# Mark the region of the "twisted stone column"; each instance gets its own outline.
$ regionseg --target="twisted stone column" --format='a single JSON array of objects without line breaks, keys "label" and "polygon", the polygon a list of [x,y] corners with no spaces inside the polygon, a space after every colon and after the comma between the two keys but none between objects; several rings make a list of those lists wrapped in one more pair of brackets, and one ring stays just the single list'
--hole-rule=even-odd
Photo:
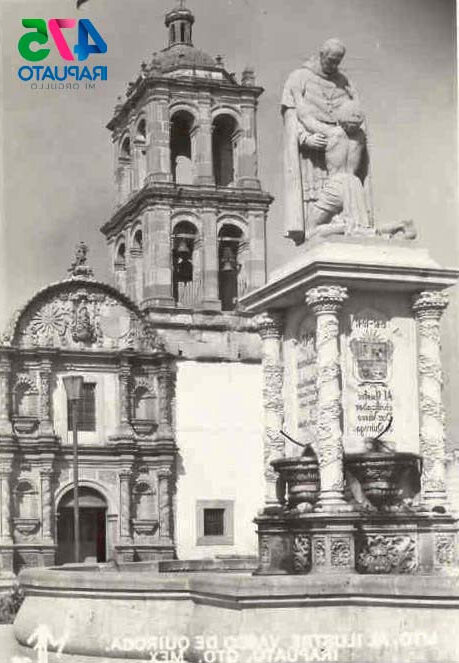
[{"label": "twisted stone column", "polygon": [[130,518],[131,510],[131,495],[130,490],[131,472],[128,470],[124,470],[119,473],[120,485],[120,544],[127,544],[131,542],[131,530],[130,526],[131,516]]},{"label": "twisted stone column", "polygon": [[417,322],[418,332],[418,355],[420,434],[420,452],[423,458],[423,467],[421,480],[422,502],[428,508],[446,505],[445,461],[445,446],[444,413],[442,401],[442,376],[440,352],[440,319],[448,303],[447,297],[443,292],[425,291],[416,296],[413,302],[413,308]]},{"label": "twisted stone column", "polygon": [[283,389],[283,368],[281,340],[283,329],[283,319],[281,313],[270,311],[259,316],[257,320],[258,328],[262,341],[263,395],[264,423],[264,468],[265,490],[265,507],[279,506],[279,502],[276,489],[277,475],[271,465],[271,460],[285,456],[285,446],[284,439],[280,432],[282,428],[284,416]]},{"label": "twisted stone column", "polygon": [[6,356],[1,356],[0,359],[0,437],[5,436],[12,436],[12,427],[10,419],[10,378],[11,366],[9,358]]},{"label": "twisted stone column", "polygon": [[160,537],[171,539],[171,502],[170,479],[172,475],[170,468],[161,468],[158,472],[159,513],[159,523]]},{"label": "twisted stone column", "polygon": [[347,288],[332,285],[314,287],[306,293],[306,301],[315,313],[317,320],[316,345],[317,351],[317,377],[318,451],[321,485],[321,489],[318,509],[331,512],[350,510],[344,499],[343,448],[341,422],[341,397],[339,335],[339,312],[347,297]]},{"label": "twisted stone column", "polygon": [[173,439],[172,420],[172,408],[174,396],[175,376],[172,366],[168,365],[164,365],[160,367],[157,375],[158,383],[158,398],[159,416],[158,435],[163,439]]},{"label": "twisted stone column", "polygon": [[11,470],[11,465],[5,463],[0,466],[0,500],[1,504],[0,525],[0,540],[3,545],[12,543],[11,526],[11,492],[10,488]]},{"label": "twisted stone column", "polygon": [[40,470],[41,488],[42,526],[42,537],[46,540],[53,541],[52,506],[52,488],[51,484],[52,476],[52,468],[44,468]]},{"label": "twisted stone column", "polygon": [[52,418],[51,397],[52,364],[50,360],[42,360],[40,370],[40,433],[46,435],[54,435],[54,431]]}]

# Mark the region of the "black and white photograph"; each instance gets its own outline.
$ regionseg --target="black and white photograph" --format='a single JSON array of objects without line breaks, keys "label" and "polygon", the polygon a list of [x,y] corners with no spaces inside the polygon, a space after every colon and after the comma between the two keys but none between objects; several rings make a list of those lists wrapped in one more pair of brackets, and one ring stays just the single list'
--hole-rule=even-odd
[{"label": "black and white photograph", "polygon": [[0,0],[0,663],[459,663],[459,274],[457,74],[457,12],[455,0]]}]

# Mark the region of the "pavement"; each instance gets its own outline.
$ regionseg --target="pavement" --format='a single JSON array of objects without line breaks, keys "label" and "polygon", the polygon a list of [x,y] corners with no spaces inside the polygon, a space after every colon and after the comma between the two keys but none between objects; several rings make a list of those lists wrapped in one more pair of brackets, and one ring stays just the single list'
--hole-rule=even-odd
[{"label": "pavement", "polygon": [[[8,625],[0,624],[0,663],[27,663],[23,653],[21,653],[14,637],[13,626],[9,624]],[[15,656],[19,660],[14,660]],[[33,659],[29,659],[34,663]]]}]

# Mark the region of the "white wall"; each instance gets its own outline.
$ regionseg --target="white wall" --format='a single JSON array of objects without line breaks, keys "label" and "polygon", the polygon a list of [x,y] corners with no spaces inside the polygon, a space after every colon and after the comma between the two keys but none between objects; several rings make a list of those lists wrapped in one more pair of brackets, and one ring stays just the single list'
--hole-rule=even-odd
[{"label": "white wall", "polygon": [[[213,557],[219,554],[257,554],[257,544],[253,519],[263,504],[262,394],[261,366],[236,363],[220,364],[204,362],[183,362],[178,365],[176,423],[178,448],[180,452],[177,493],[177,507],[176,528],[178,557],[182,559]],[[196,546],[196,501],[206,499],[234,500],[234,545]]]}]

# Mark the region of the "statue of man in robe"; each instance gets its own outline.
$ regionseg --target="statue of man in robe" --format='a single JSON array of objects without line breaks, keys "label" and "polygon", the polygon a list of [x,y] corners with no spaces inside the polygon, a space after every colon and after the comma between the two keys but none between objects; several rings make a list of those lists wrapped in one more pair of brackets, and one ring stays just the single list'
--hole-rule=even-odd
[{"label": "statue of man in robe", "polygon": [[284,122],[284,150],[286,234],[298,244],[315,235],[337,234],[363,232],[371,227],[366,196],[363,186],[368,172],[368,158],[364,120],[357,93],[348,78],[338,69],[345,53],[345,47],[338,39],[330,39],[323,44],[318,57],[309,58],[301,67],[290,74],[285,85],[282,100],[282,111]]}]

